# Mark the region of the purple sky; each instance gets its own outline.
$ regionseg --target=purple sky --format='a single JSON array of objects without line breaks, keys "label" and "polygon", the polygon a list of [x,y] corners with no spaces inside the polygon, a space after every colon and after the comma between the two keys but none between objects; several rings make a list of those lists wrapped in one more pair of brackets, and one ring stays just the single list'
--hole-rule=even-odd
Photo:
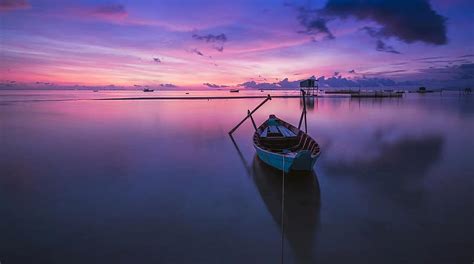
[{"label": "purple sky", "polygon": [[173,0],[155,1],[104,1],[0,0],[1,34],[0,88],[13,87],[26,84],[41,87],[48,85],[131,86],[135,85],[195,87],[245,86],[256,87],[261,83],[277,86],[292,85],[292,81],[315,76],[325,76],[326,84],[332,86],[347,86],[351,83],[366,86],[381,84],[421,84],[426,83],[454,87],[474,84],[474,2],[470,0],[453,0],[347,1],[340,0],[318,1],[267,1],[259,0],[237,1],[177,1]]}]

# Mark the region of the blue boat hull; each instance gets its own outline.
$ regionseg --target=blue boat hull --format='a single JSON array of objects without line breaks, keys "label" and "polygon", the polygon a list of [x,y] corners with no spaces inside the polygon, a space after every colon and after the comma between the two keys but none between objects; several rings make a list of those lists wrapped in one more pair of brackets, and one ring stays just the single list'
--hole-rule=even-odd
[{"label": "blue boat hull", "polygon": [[263,150],[254,144],[258,156],[260,160],[269,165],[275,168],[286,172],[293,171],[311,171],[313,168],[318,156],[312,156],[310,152],[305,150],[298,152],[296,156],[292,156],[284,155]]},{"label": "blue boat hull", "polygon": [[268,119],[255,132],[253,138],[253,144],[260,160],[272,167],[286,172],[295,171],[311,171],[320,153],[320,149],[318,143],[312,138],[304,132],[292,125],[278,118],[274,115],[270,115]]}]

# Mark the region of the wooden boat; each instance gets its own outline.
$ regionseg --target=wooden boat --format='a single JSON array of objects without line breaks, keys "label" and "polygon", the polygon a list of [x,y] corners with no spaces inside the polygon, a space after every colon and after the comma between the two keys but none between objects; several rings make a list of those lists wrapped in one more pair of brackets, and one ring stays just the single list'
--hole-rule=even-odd
[{"label": "wooden boat", "polygon": [[239,89],[231,89],[230,91],[231,93],[235,93],[239,92]]},{"label": "wooden boat", "polygon": [[153,89],[146,88],[142,90],[144,91],[142,92],[152,92],[155,90]]},{"label": "wooden boat", "polygon": [[311,171],[320,153],[320,148],[317,142],[306,133],[294,126],[278,118],[274,115],[270,115],[268,119],[261,125],[257,129],[253,137],[253,143],[259,158],[264,162],[269,165],[285,172],[294,171]]}]

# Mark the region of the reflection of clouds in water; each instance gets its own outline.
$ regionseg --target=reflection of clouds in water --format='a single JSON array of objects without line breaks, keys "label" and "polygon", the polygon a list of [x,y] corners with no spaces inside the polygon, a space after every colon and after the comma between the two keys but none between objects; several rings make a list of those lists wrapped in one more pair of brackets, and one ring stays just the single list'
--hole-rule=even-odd
[{"label": "reflection of clouds in water", "polygon": [[404,138],[422,138],[428,135],[443,135],[447,136],[452,134],[451,127],[458,127],[460,120],[450,115],[443,113],[434,115],[432,111],[407,105],[400,107],[392,103],[384,106],[384,108],[377,108],[377,105],[373,105],[365,103],[363,108],[357,108],[346,111],[348,109],[340,109],[329,106],[320,101],[319,106],[315,113],[311,113],[308,119],[310,126],[309,132],[313,135],[321,146],[324,154],[324,159],[350,161],[356,158],[363,160],[371,160],[376,158],[382,154],[380,146],[394,144]]},{"label": "reflection of clouds in water", "polygon": [[[320,197],[320,192],[318,180],[314,172],[293,172],[285,176],[285,192],[284,231],[285,239],[290,246],[298,263],[314,263],[315,234],[319,223]],[[281,229],[282,172],[274,169],[265,164],[255,156],[252,166],[252,177],[262,199],[277,225]]]},{"label": "reflection of clouds in water", "polygon": [[428,137],[432,137],[432,135],[424,135],[424,133],[391,126],[386,126],[384,127],[375,127],[350,130],[344,135],[333,136],[326,141],[326,145],[324,145],[325,155],[325,159],[332,161],[341,161],[350,162],[355,159],[359,162],[370,162],[384,154],[388,146],[393,146],[398,144],[402,141],[408,139],[416,140]]},{"label": "reflection of clouds in water", "polygon": [[[443,146],[443,137],[436,135],[431,135],[422,137],[403,137],[393,142],[389,142],[380,141],[376,144],[378,149],[379,154],[369,159],[364,157],[365,153],[361,153],[357,156],[354,156],[352,160],[344,160],[330,159],[326,161],[325,166],[330,175],[352,177],[356,180],[380,187],[388,194],[392,193],[407,201],[416,201],[419,196],[419,185],[429,169],[433,165],[440,159]],[[403,197],[398,195],[403,192]]]},{"label": "reflection of clouds in water", "polygon": [[[329,162],[329,168],[334,172],[350,172],[357,175],[371,175],[365,172],[378,171],[391,174],[396,174],[402,177],[407,174],[413,174],[422,173],[434,162],[439,158],[442,150],[443,138],[439,136],[433,135],[420,138],[414,138],[406,137],[394,142],[385,143],[385,141],[378,144],[380,155],[370,160],[366,160],[360,155],[351,161],[338,162],[338,161]],[[363,168],[365,170],[356,170]]]}]

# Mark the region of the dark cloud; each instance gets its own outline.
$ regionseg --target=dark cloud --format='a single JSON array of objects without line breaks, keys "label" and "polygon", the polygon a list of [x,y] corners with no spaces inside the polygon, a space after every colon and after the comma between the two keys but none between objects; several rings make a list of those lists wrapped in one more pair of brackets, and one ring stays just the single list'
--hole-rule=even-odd
[{"label": "dark cloud", "polygon": [[204,56],[204,54],[196,48],[195,48],[191,50],[191,52],[196,54],[200,56]]},{"label": "dark cloud", "polygon": [[382,34],[381,36],[379,31],[378,33],[378,30],[373,27],[365,26],[360,29],[360,30],[365,31],[368,35],[372,37],[377,38],[377,39],[382,37]]},{"label": "dark cloud", "polygon": [[[428,0],[401,0],[397,1],[349,0],[329,0],[322,9],[310,9],[303,7],[298,7],[298,20],[305,29],[297,32],[312,35],[325,35],[327,39],[334,39],[335,37],[327,26],[328,22],[335,19],[344,19],[352,17],[358,20],[375,22],[380,26],[377,28],[365,26],[362,29],[371,36],[377,39],[377,50],[393,53],[400,53],[391,47],[386,46],[382,39],[393,37],[398,39],[406,43],[421,42],[437,45],[442,45],[447,43],[446,25],[446,18],[442,16],[432,9],[431,5]],[[294,7],[294,5],[285,5]]]},{"label": "dark cloud", "polygon": [[464,55],[458,57],[460,58],[463,58],[474,57],[474,54],[468,54]]},{"label": "dark cloud", "polygon": [[353,17],[359,20],[371,20],[382,26],[371,34],[381,37],[395,37],[407,43],[411,43],[417,41],[438,45],[442,45],[447,43],[446,28],[446,18],[440,15],[432,9],[431,5],[428,0],[410,0],[388,1],[354,0],[329,0],[320,12],[323,16],[344,19],[349,17]]},{"label": "dark cloud", "polygon": [[417,69],[415,73],[404,73],[405,78],[422,80],[420,84],[422,84],[425,86],[436,87],[445,89],[454,88],[460,88],[471,87],[474,82],[474,63],[464,63],[466,64],[454,65],[436,65]]},{"label": "dark cloud", "polygon": [[159,58],[155,57],[154,56],[153,61],[158,63],[162,63],[162,62]]},{"label": "dark cloud", "polygon": [[370,36],[376,39],[377,39],[376,44],[376,49],[377,51],[386,52],[397,54],[399,54],[401,53],[397,51],[391,46],[389,46],[381,39],[384,38],[383,34],[382,34],[376,29],[372,27],[366,26],[364,27],[362,27],[361,30],[364,31]]},{"label": "dark cloud", "polygon": [[434,67],[422,69],[420,69],[420,72],[422,72],[426,74],[438,75],[445,75],[445,76],[453,79],[468,80],[474,81],[474,63],[466,63],[468,64],[455,65],[451,66],[447,65],[447,67]]},{"label": "dark cloud", "polygon": [[201,40],[207,42],[212,42],[210,43],[217,42],[226,42],[227,40],[227,36],[223,33],[217,35],[211,34],[203,35],[193,34],[192,37],[193,38],[197,40]]},{"label": "dark cloud", "polygon": [[288,78],[285,78],[276,84],[283,88],[299,88],[299,84],[301,80],[289,81],[289,79]]},{"label": "dark cloud", "polygon": [[349,71],[348,72],[348,73],[355,74],[356,73],[354,69],[353,69]]},{"label": "dark cloud", "polygon": [[334,71],[334,76],[337,76],[341,73],[337,71],[335,73]]},{"label": "dark cloud", "polygon": [[168,84],[160,84],[161,87],[170,88],[174,88],[179,87],[175,85],[170,83],[166,83]]},{"label": "dark cloud", "polygon": [[16,10],[27,9],[31,8],[31,6],[27,0],[0,0],[0,11],[9,11]]},{"label": "dark cloud", "polygon": [[99,14],[110,15],[126,15],[127,13],[126,9],[125,8],[122,4],[105,4],[107,5],[103,5],[97,8],[95,12]]},{"label": "dark cloud", "polygon": [[254,81],[248,81],[237,85],[239,86],[248,88],[259,89],[272,89],[281,88],[275,83],[258,83]]},{"label": "dark cloud", "polygon": [[200,41],[204,41],[207,43],[214,43],[214,44],[213,48],[216,50],[220,52],[223,52],[224,48],[224,45],[223,44],[228,40],[226,35],[223,33],[217,35],[211,34],[203,35],[193,34],[192,37],[193,38]]},{"label": "dark cloud", "polygon": [[391,46],[388,45],[383,41],[379,39],[378,39],[376,43],[376,50],[379,51],[391,53],[398,54],[400,54],[400,52],[396,50]]},{"label": "dark cloud", "polygon": [[224,88],[229,86],[226,85],[221,85],[209,83],[203,83],[203,85],[208,86],[210,88]]},{"label": "dark cloud", "polygon": [[305,29],[297,32],[299,33],[316,36],[317,35],[323,35],[327,39],[334,39],[334,35],[332,34],[327,26],[328,19],[321,17],[317,16],[314,10],[310,10],[303,7],[299,8],[299,14],[298,19],[300,23]]}]

